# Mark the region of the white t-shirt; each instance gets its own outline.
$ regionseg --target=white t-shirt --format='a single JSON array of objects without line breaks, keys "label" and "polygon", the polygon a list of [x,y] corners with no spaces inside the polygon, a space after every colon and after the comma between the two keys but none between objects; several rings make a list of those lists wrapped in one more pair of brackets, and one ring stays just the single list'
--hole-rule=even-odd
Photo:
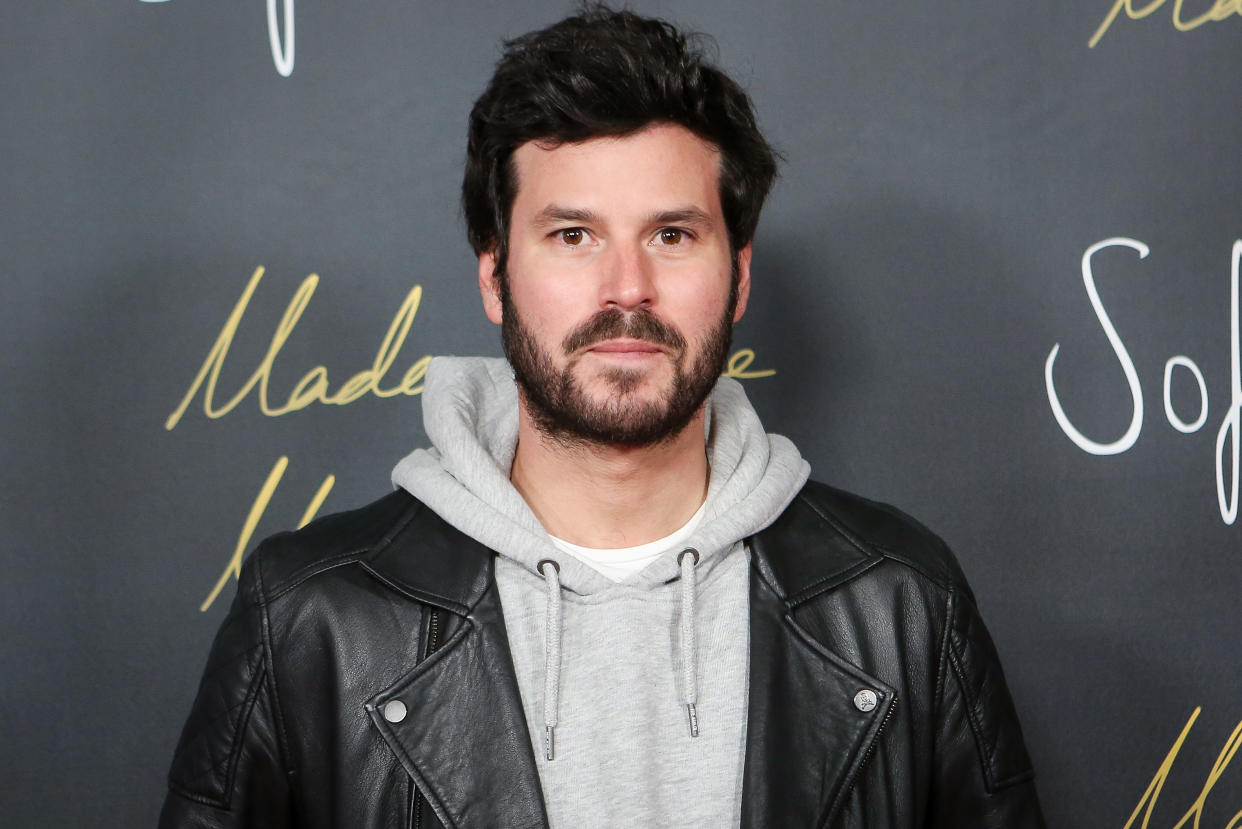
[{"label": "white t-shirt", "polygon": [[694,531],[704,516],[706,501],[683,526],[667,536],[645,544],[623,548],[590,548],[574,544],[554,536],[550,536],[553,543],[558,549],[571,555],[612,580],[619,582],[642,569],[668,551],[682,544]]}]

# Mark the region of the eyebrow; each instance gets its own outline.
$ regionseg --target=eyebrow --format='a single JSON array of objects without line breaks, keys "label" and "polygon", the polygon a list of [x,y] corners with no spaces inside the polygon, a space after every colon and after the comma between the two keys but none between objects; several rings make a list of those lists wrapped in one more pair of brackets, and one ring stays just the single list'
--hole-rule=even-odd
[{"label": "eyebrow", "polygon": [[554,204],[549,204],[540,211],[534,218],[534,225],[539,228],[548,227],[567,222],[578,222],[588,224],[602,224],[602,216],[588,209],[566,207]]},{"label": "eyebrow", "polygon": [[671,224],[697,226],[698,227],[709,226],[713,223],[711,217],[699,208],[692,206],[685,206],[670,210],[654,212],[648,216],[648,225],[667,225]]},{"label": "eyebrow", "polygon": [[[604,223],[603,216],[589,209],[569,207],[550,203],[535,215],[533,224],[538,228],[549,227],[568,222],[598,225]],[[711,216],[699,208],[688,205],[668,210],[656,211],[647,215],[647,225],[667,225],[674,224],[701,227],[711,226],[712,222]]]}]

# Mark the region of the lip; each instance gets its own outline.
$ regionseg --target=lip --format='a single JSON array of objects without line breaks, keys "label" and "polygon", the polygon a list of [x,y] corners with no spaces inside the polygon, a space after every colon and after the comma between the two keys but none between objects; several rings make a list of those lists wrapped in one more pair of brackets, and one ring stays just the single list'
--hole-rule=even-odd
[{"label": "lip", "polygon": [[659,346],[648,341],[622,338],[603,341],[592,345],[587,351],[596,353],[621,356],[632,355],[662,354],[665,350]]}]

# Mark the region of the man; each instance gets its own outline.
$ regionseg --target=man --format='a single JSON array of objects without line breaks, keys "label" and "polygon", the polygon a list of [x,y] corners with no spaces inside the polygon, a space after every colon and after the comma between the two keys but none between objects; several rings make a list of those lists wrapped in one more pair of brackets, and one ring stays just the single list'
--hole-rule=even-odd
[{"label": "man", "polygon": [[942,542],[898,511],[807,481],[810,468],[787,439],[764,433],[739,384],[718,378],[749,296],[753,234],[776,167],[744,93],[665,23],[595,8],[511,43],[471,117],[463,201],[486,315],[501,327],[507,360],[439,359],[429,371],[422,407],[432,449],[415,451],[394,469],[397,491],[374,504],[268,540],[249,559],[173,762],[162,826],[535,827],[661,826],[1042,827],[1028,756],[995,654],[958,567]]}]

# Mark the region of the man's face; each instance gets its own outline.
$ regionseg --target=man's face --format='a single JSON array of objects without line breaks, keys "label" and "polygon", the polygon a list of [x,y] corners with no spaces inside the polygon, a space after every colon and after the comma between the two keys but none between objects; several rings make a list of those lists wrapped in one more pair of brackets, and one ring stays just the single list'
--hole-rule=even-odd
[{"label": "man's face", "polygon": [[715,148],[681,127],[660,124],[623,138],[601,138],[549,148],[531,141],[513,154],[518,186],[511,213],[507,274],[498,279],[493,254],[480,256],[480,284],[488,317],[502,325],[505,349],[536,427],[560,441],[634,446],[654,443],[679,433],[699,409],[725,364],[733,323],[743,315],[749,290],[750,247],[739,250],[734,268],[717,188],[719,156]]}]

